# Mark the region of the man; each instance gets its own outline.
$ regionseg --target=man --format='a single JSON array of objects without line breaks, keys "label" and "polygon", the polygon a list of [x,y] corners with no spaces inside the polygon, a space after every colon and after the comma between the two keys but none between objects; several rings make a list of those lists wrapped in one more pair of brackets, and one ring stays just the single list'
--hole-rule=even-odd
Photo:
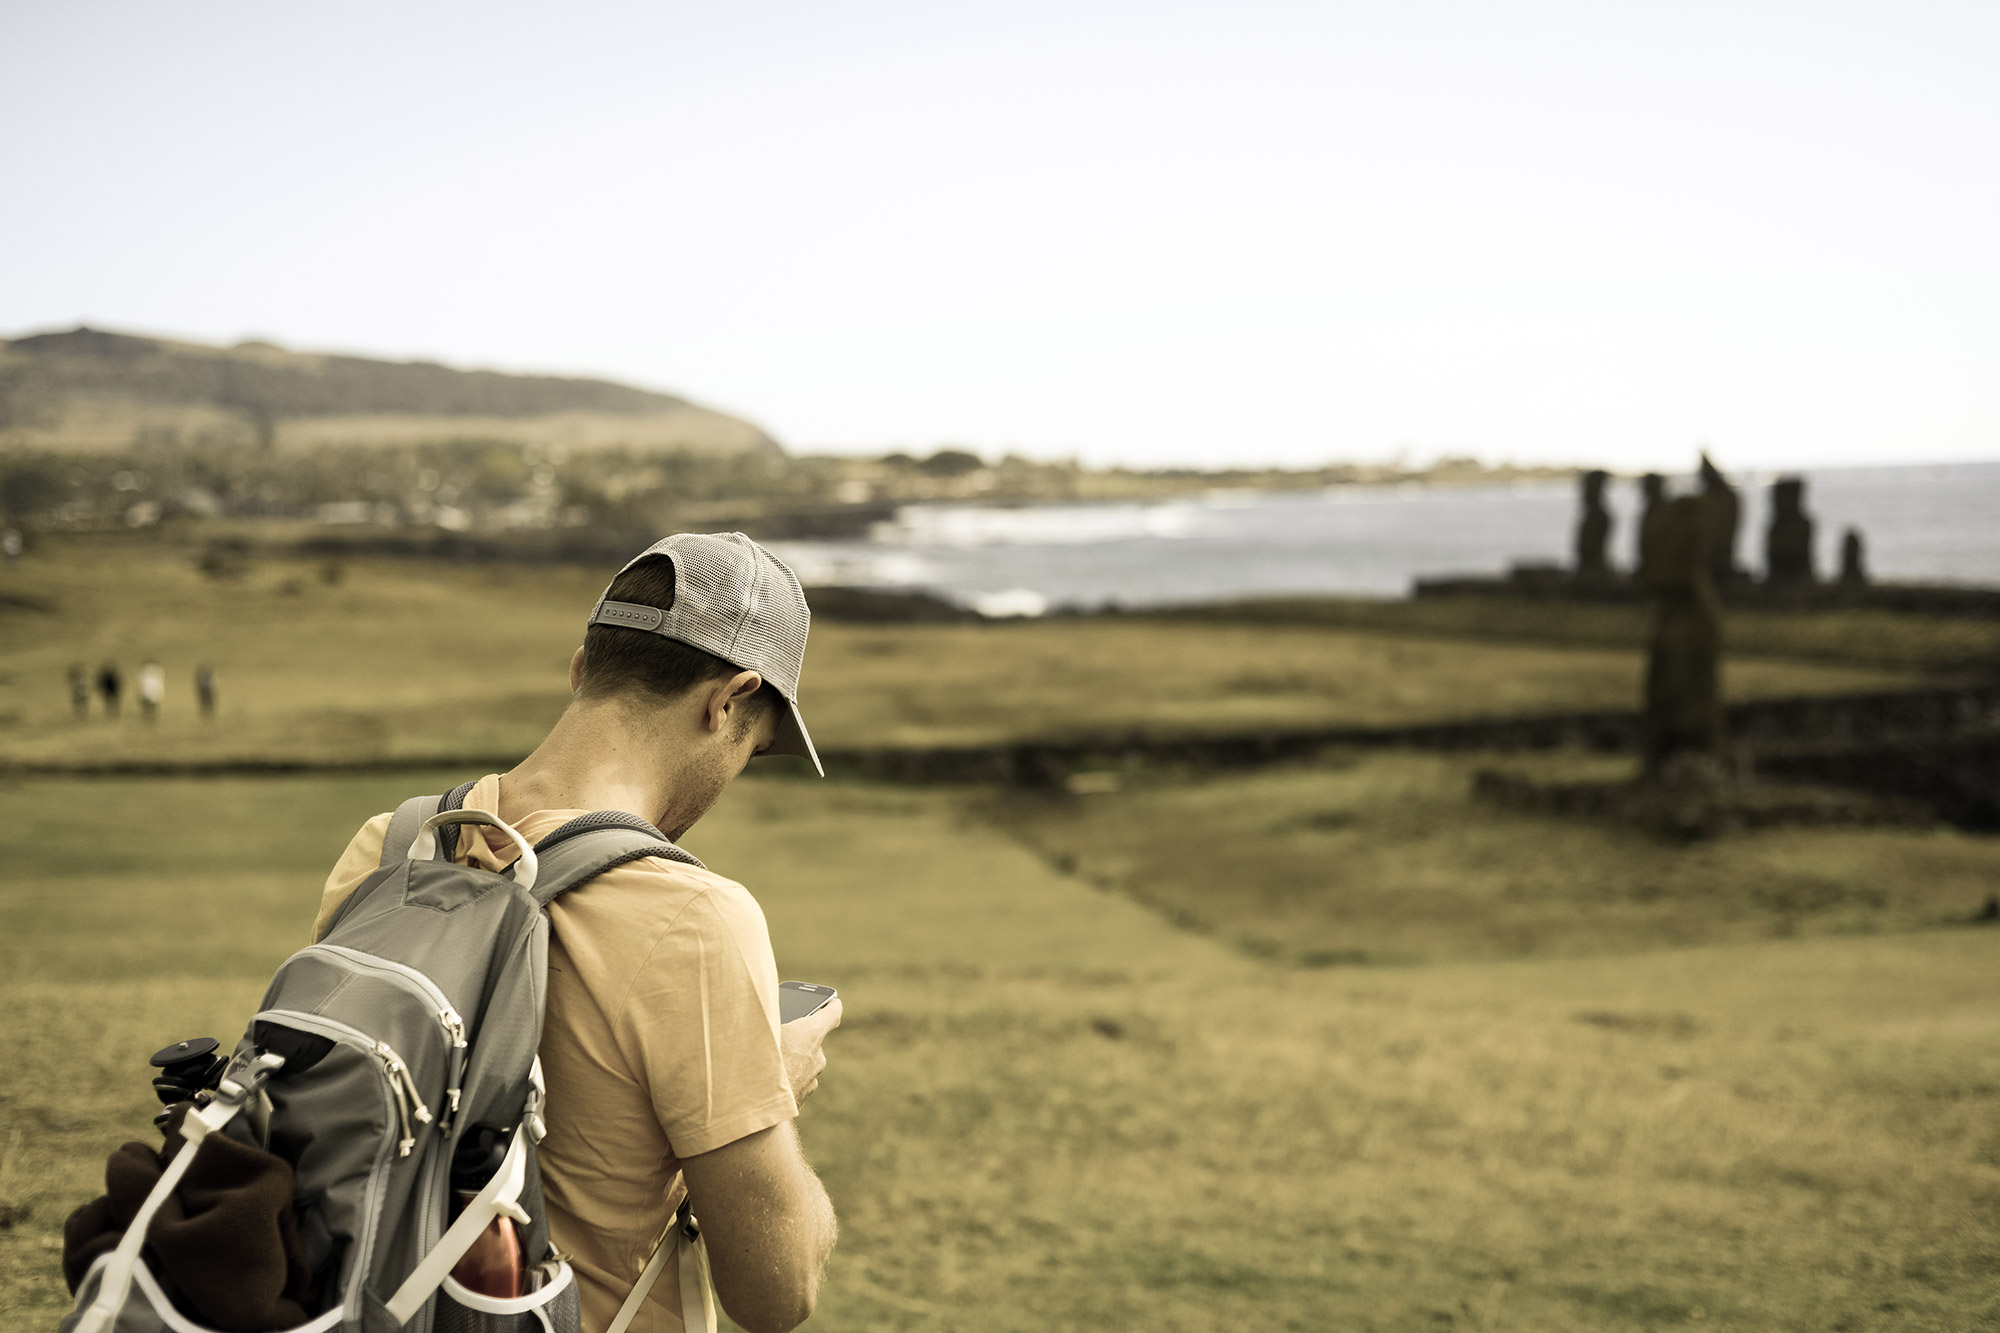
[{"label": "man", "polygon": [[101,664],[96,677],[96,686],[103,700],[106,715],[115,718],[119,715],[119,706],[122,687],[122,675],[115,663],[108,660]]},{"label": "man", "polygon": [[142,664],[137,676],[137,693],[144,718],[149,722],[157,721],[159,708],[164,699],[165,687],[165,673],[160,664],[150,659]]},{"label": "man", "polygon": [[[789,1330],[810,1315],[836,1226],[826,1193],[802,1154],[792,1121],[825,1064],[820,1044],[841,1019],[838,1000],[810,1018],[779,1025],[776,969],[762,912],[744,887],[702,868],[651,857],[615,868],[552,902],[548,994],[540,1055],[548,1085],[548,1134],[538,1151],[553,1243],[578,1273],[587,1333],[610,1326],[685,1194],[701,1223],[721,1305],[749,1333]],[[669,536],[626,565],[596,605],[569,670],[573,701],[537,750],[513,770],[479,780],[463,805],[495,812],[532,843],[587,811],[639,813],[677,841],[755,755],[791,754],[819,763],[796,706],[809,614],[793,572],[743,534]],[[364,824],[327,880],[314,939],[352,889],[377,866],[389,814]],[[631,1327],[634,1333],[682,1330],[677,1265],[668,1263]],[[502,834],[460,838],[459,861],[500,869],[514,857]]]}]

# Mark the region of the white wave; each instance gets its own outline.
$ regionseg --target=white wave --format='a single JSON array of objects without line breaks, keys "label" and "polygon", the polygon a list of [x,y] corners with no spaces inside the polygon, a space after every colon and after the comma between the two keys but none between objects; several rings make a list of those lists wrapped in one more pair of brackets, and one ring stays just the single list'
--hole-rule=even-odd
[{"label": "white wave", "polygon": [[1145,538],[1172,539],[1191,536],[1199,525],[1198,507],[1182,503],[1158,504],[1129,503],[1104,505],[1057,505],[1026,507],[906,505],[891,521],[876,524],[870,531],[870,542],[893,546],[964,548],[1000,546],[1084,545]]},{"label": "white wave", "polygon": [[1043,594],[1027,588],[1013,588],[995,592],[971,592],[963,595],[964,602],[981,615],[993,619],[1039,617],[1047,613],[1049,602]]}]

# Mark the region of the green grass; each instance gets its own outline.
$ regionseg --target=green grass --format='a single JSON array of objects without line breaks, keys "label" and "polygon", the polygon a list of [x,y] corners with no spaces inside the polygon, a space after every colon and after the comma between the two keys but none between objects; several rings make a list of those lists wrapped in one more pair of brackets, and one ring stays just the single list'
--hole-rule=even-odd
[{"label": "green grass", "polygon": [[[1215,1329],[1972,1329],[2000,1324],[2000,932],[1972,927],[1779,938],[1726,925],[1695,946],[1661,949],[1674,931],[1524,937],[1497,949],[1491,922],[1541,894],[1571,910],[1600,864],[1546,823],[1522,827],[1559,848],[1508,894],[1472,891],[1399,944],[1397,913],[1378,901],[1349,939],[1370,953],[1424,955],[1426,965],[1304,967],[1235,947],[1260,931],[1295,933],[1312,913],[1278,913],[1245,887],[1278,872],[1253,858],[1267,838],[1324,867],[1345,859],[1259,824],[1253,813],[1425,811],[1474,819],[1445,778],[1385,755],[1365,765],[1089,797],[1071,814],[1023,810],[985,796],[776,780],[743,783],[688,840],[693,850],[754,887],[768,912],[783,974],[839,984],[848,1016],[802,1130],[841,1211],[844,1230],[815,1329]],[[105,1152],[146,1128],[146,1054],[171,1038],[239,1027],[275,962],[303,939],[324,869],[356,822],[404,794],[460,775],[434,777],[41,783],[0,787],[10,929],[0,940],[0,997],[13,1021],[15,1067],[0,1091],[0,1312],[7,1327],[47,1327],[65,1302],[54,1269],[61,1217],[94,1190]],[[1131,850],[1144,833],[1206,873],[1217,921],[1205,934],[1054,866],[1041,841],[1074,826]],[[1758,915],[1736,900],[1798,852],[1771,834],[1684,852],[1645,842],[1630,849],[1725,922]],[[1816,863],[1821,875],[1967,876],[1992,863],[1993,845],[1947,834],[1861,833]],[[1869,909],[1884,932],[1948,913],[1949,895],[1926,888]]]},{"label": "green grass", "polygon": [[[1518,816],[1470,800],[1472,758],[1369,753],[1223,779],[1127,772],[1074,799],[793,781],[781,765],[736,788],[688,843],[765,903],[783,973],[839,985],[848,1013],[803,1131],[841,1211],[844,1230],[815,1329],[1212,1329],[2000,1329],[2000,929],[1968,923],[2000,877],[2000,843],[1944,830],[1773,830],[1680,848],[1605,825]],[[4,592],[47,600],[48,613],[0,604],[0,761],[521,754],[563,706],[562,673],[601,575],[595,571],[351,562],[333,585],[311,563],[266,561],[235,582],[198,575],[187,548],[144,539],[48,544],[15,569]],[[0,854],[7,866],[0,980],[15,1064],[0,1090],[0,1327],[49,1327],[65,1302],[55,1268],[62,1217],[98,1189],[104,1154],[148,1129],[147,1054],[173,1038],[238,1030],[277,961],[303,941],[325,870],[357,823],[405,795],[473,775],[0,782]],[[1283,625],[1132,617],[1001,626],[819,627],[804,702],[823,746],[957,743],[1081,731],[1387,723],[1631,704],[1639,671],[1629,629],[1554,617],[1511,625],[1416,602]],[[1951,660],[1977,633],[1865,618],[1787,622],[1785,655],[1731,659],[1734,696],[1893,687]],[[174,693],[160,723],[68,719],[63,667],[149,655],[167,665]],[[1505,760],[1549,777],[1618,776],[1622,761],[1556,754]],[[203,659],[222,670],[224,715],[194,719],[187,675]]]},{"label": "green grass", "polygon": [[1545,781],[1614,781],[1634,777],[1634,760],[1570,754],[1479,757],[1368,752],[1329,756],[1318,764],[1216,778],[1186,778],[1157,771],[1110,775],[1123,789],[1061,799],[1016,792],[988,798],[989,817],[1016,831],[1048,864],[1148,904],[1187,928],[1217,937],[1254,955],[1311,967],[1599,953],[1786,937],[1927,929],[1969,921],[2000,882],[2000,842],[1941,827],[1918,831],[1803,826],[1670,849],[1649,833],[1607,822],[1528,816],[1473,799],[1470,776],[1481,765],[1525,773]]},{"label": "green grass", "polygon": [[[46,542],[11,574],[8,591],[47,602],[47,613],[0,605],[0,762],[95,763],[123,760],[420,760],[525,754],[566,703],[566,667],[604,574],[594,570],[376,561],[348,563],[332,585],[315,562],[267,560],[233,581],[198,573],[192,548],[144,536]],[[1304,726],[1374,725],[1634,706],[1642,666],[1637,648],[1444,637],[1427,627],[1219,623],[1133,617],[993,625],[865,626],[823,623],[814,632],[801,697],[821,748],[970,744],[1101,731],[1185,732]],[[117,660],[129,674],[149,655],[168,670],[168,705],[157,723],[142,723],[130,701],[121,721],[71,719],[64,678],[68,664]],[[1733,698],[1893,688],[1919,679],[1908,670],[1745,656],[1728,662],[1725,686]],[[212,723],[194,716],[191,676],[202,661],[218,668],[224,706]]]}]

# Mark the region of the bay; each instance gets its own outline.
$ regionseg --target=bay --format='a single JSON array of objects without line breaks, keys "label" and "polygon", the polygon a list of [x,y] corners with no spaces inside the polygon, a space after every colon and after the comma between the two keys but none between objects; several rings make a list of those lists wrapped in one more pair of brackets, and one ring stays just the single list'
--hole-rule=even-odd
[{"label": "bay", "polygon": [[[912,504],[873,529],[866,540],[773,543],[808,584],[929,589],[990,614],[1037,614],[1058,608],[1137,607],[1272,595],[1405,596],[1416,578],[1504,573],[1515,562],[1569,563],[1578,509],[1574,482],[1492,484],[1347,486],[1304,492],[1222,492],[1166,502],[1019,506]],[[1807,511],[1815,522],[1815,565],[1822,579],[1837,573],[1842,533],[1851,526],[1863,532],[1870,574],[1880,581],[2000,585],[2000,462],[1803,471]],[[1743,498],[1737,560],[1760,572],[1771,473],[1733,477]],[[1635,556],[1638,481],[1618,477],[1609,488],[1614,565],[1628,569]],[[1692,493],[1692,477],[1670,480],[1673,493]]]}]

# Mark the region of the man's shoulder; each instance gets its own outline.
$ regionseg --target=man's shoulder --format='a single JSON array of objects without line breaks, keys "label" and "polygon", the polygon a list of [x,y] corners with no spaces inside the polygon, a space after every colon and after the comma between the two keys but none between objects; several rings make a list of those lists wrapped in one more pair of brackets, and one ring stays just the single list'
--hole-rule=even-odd
[{"label": "man's shoulder", "polygon": [[706,995],[711,1011],[703,1021],[720,1021],[723,1012],[763,1016],[776,1013],[776,969],[769,932],[761,909],[746,887],[713,871],[661,858],[644,858],[617,867],[558,897],[550,904],[552,973],[569,974],[551,981],[554,988],[581,987],[604,1013],[649,1027],[666,1014],[679,1014],[672,997],[691,990]]},{"label": "man's shoulder", "polygon": [[768,946],[767,926],[760,906],[747,886],[711,870],[662,857],[645,857],[617,866],[555,899],[549,908],[556,930],[572,940],[579,931],[618,939],[650,950],[667,936],[750,936]]},{"label": "man's shoulder", "polygon": [[350,840],[349,852],[369,856],[379,861],[385,842],[388,829],[394,817],[394,811],[384,811],[371,817],[362,824]]},{"label": "man's shoulder", "polygon": [[323,886],[321,901],[315,919],[311,938],[316,941],[324,934],[336,911],[362,880],[378,868],[388,827],[394,812],[383,812],[366,821],[355,834],[329,874]]}]

